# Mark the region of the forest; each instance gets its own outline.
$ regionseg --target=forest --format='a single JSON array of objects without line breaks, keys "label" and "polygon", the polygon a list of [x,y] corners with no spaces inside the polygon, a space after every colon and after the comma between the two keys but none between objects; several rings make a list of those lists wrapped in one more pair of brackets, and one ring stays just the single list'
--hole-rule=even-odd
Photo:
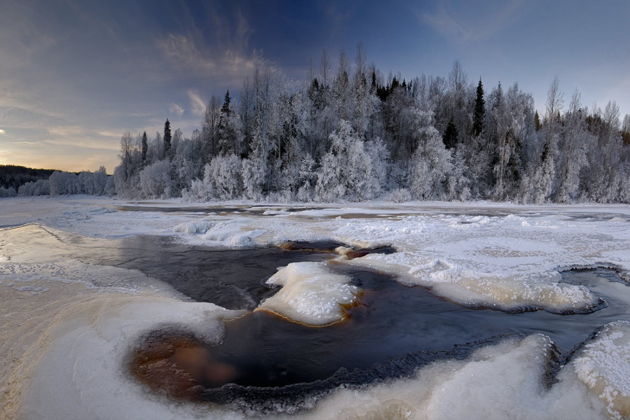
[{"label": "forest", "polygon": [[[550,85],[544,112],[537,112],[532,95],[520,90],[518,85],[486,87],[481,80],[469,80],[457,61],[446,78],[423,75],[407,81],[396,75],[385,76],[372,65],[368,66],[360,50],[352,64],[342,52],[333,68],[326,54],[322,55],[320,68],[304,81],[291,81],[273,66],[259,66],[243,83],[237,96],[227,92],[222,100],[211,98],[200,126],[188,139],[167,120],[163,132],[154,135],[125,133],[121,140],[120,163],[109,182],[102,178],[96,193],[114,193],[123,198],[157,198],[178,197],[201,201],[239,199],[275,201],[357,201],[379,199],[396,201],[423,200],[487,200],[532,203],[557,202],[630,202],[630,116],[621,117],[619,107],[611,101],[602,109],[582,106],[579,91],[566,100],[557,78]],[[48,187],[51,194],[83,192],[77,175],[52,175]],[[29,196],[28,183],[18,193]]]}]

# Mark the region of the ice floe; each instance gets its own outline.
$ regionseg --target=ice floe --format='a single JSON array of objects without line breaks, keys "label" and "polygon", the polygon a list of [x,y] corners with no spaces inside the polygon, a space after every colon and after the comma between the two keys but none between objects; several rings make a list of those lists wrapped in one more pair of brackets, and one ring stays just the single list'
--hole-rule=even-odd
[{"label": "ice floe", "polygon": [[342,320],[344,316],[343,305],[350,305],[355,301],[358,288],[350,284],[351,278],[345,275],[333,273],[324,263],[312,262],[291,263],[291,264],[279,269],[277,273],[267,280],[267,284],[283,286],[280,290],[260,304],[258,309],[272,312],[298,322],[310,325],[323,326]]}]

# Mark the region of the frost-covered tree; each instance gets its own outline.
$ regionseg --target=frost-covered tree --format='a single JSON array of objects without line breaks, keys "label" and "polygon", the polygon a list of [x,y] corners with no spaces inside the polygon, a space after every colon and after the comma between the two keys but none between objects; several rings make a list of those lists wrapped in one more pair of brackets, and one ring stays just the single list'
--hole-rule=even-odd
[{"label": "frost-covered tree", "polygon": [[205,167],[204,172],[204,184],[209,185],[211,193],[214,197],[221,199],[231,199],[240,197],[242,193],[242,186],[241,171],[242,163],[240,158],[233,154],[232,155],[218,156],[213,159],[210,164]]},{"label": "frost-covered tree", "polygon": [[231,98],[228,90],[225,96],[223,106],[221,107],[216,134],[217,138],[216,142],[217,146],[217,153],[222,155],[233,154],[240,155],[242,151],[242,139],[241,124],[240,120],[231,107]]},{"label": "frost-covered tree", "polygon": [[331,147],[329,152],[324,156],[322,164],[317,176],[317,183],[315,189],[316,197],[322,201],[335,201],[341,199],[356,201],[374,198],[380,191],[380,181],[377,177],[382,172],[373,164],[371,155],[366,149],[364,141],[360,138],[348,121],[341,120],[337,129],[330,135]]},{"label": "frost-covered tree", "polygon": [[410,189],[411,195],[416,199],[439,199],[445,197],[447,189],[446,184],[447,178],[452,169],[451,154],[445,147],[439,132],[433,125],[433,114],[429,112],[416,109],[414,121],[414,136],[417,147],[411,162]]},{"label": "frost-covered tree", "polygon": [[40,179],[36,181],[31,181],[24,184],[19,187],[18,192],[18,196],[33,196],[50,195],[50,187],[49,180],[45,179]]},{"label": "frost-covered tree", "polygon": [[172,182],[169,171],[170,167],[170,163],[168,159],[165,159],[154,163],[146,167],[140,171],[139,175],[140,189],[143,198],[167,198],[171,196]]},{"label": "frost-covered tree", "polygon": [[558,159],[559,183],[557,194],[555,200],[559,202],[571,202],[579,198],[580,190],[581,175],[583,171],[587,170],[588,164],[588,155],[595,145],[596,137],[586,129],[585,113],[580,104],[580,98],[577,92],[573,97],[569,109],[565,117],[560,139],[560,151]]},{"label": "frost-covered tree", "polygon": [[15,197],[17,194],[16,190],[12,187],[8,187],[0,186],[0,198]]},{"label": "frost-covered tree", "polygon": [[[121,197],[184,196],[202,200],[244,198],[255,200],[361,200],[379,197],[394,199],[476,199],[571,202],[575,201],[626,202],[630,200],[630,116],[620,123],[619,108],[610,103],[604,110],[583,108],[574,100],[565,112],[557,78],[550,87],[545,115],[538,116],[532,96],[519,90],[517,84],[504,91],[500,85],[486,95],[482,81],[470,85],[461,65],[456,63],[447,77],[421,76],[408,80],[397,74],[383,75],[374,65],[368,65],[360,49],[352,63],[341,53],[336,68],[324,52],[319,71],[312,70],[305,82],[290,80],[276,68],[259,61],[237,95],[226,94],[222,103],[213,97],[208,104],[199,129],[188,139],[175,127],[151,137],[126,133],[121,140],[120,164],[106,181]],[[89,174],[78,174],[76,188],[54,180],[52,191],[92,191]]]}]

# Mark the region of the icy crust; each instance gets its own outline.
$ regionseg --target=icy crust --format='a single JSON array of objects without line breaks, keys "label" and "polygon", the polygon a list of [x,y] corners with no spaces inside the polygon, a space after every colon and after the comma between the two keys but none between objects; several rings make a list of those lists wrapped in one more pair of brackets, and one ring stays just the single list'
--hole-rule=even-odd
[{"label": "icy crust", "polygon": [[553,343],[547,336],[534,335],[520,340],[507,340],[498,344],[481,348],[465,360],[437,362],[419,370],[413,378],[400,379],[358,389],[340,389],[319,403],[313,410],[297,417],[307,419],[379,419],[398,420],[406,419],[429,420],[464,419],[485,420],[526,419],[553,420],[562,419],[590,420],[607,418],[604,406],[574,375],[572,371],[562,371],[556,383],[550,387],[546,386],[549,369],[554,363]]},{"label": "icy crust", "polygon": [[181,296],[167,284],[150,278],[138,271],[109,266],[96,267],[79,261],[82,254],[93,251],[104,255],[109,252],[118,252],[116,240],[110,240],[84,237],[36,224],[30,224],[14,228],[0,229],[0,284],[35,293],[45,292],[49,282],[78,283],[89,288],[104,288],[110,291],[117,291],[137,293],[142,290],[173,296]]},{"label": "icy crust", "polygon": [[202,219],[183,223],[174,227],[174,232],[185,234],[188,241],[216,247],[241,248],[255,246],[257,238],[267,232],[263,229],[250,229],[245,221],[221,221]]},{"label": "icy crust", "polygon": [[60,316],[50,332],[51,344],[45,349],[39,349],[44,353],[31,382],[30,389],[24,394],[24,402],[17,418],[78,420],[89,419],[138,419],[147,418],[158,419],[195,418],[195,407],[184,407],[171,403],[160,396],[152,394],[132,379],[126,370],[125,358],[140,335],[155,328],[174,325],[193,332],[209,342],[217,342],[222,334],[223,320],[241,315],[242,311],[230,311],[209,303],[180,302],[172,299],[145,296],[103,295],[77,305],[71,305]]},{"label": "icy crust", "polygon": [[427,287],[435,294],[458,303],[472,307],[487,307],[510,312],[516,312],[543,309],[550,312],[563,314],[592,312],[600,307],[603,301],[584,286],[560,283],[561,276],[558,271],[539,273],[512,274],[490,273],[467,270],[446,260],[439,259],[416,265],[419,262],[417,256],[404,253],[388,254],[372,254],[350,261],[350,263],[396,274],[398,281],[406,285]]},{"label": "icy crust", "polygon": [[606,404],[607,410],[610,416],[615,419],[630,418],[630,322],[618,321],[607,325],[599,331],[593,340],[585,345],[577,358],[572,362],[578,377]]},{"label": "icy crust", "polygon": [[412,276],[405,276],[403,281],[430,287],[434,293],[444,297],[468,306],[485,306],[507,311],[517,311],[543,309],[556,313],[587,313],[596,309],[602,301],[584,286],[559,283],[561,277],[558,272],[550,272],[534,275],[530,274],[510,277],[473,272],[443,261],[439,260],[426,265],[412,268],[408,273]]},{"label": "icy crust", "polygon": [[342,305],[349,305],[353,303],[359,290],[356,286],[350,285],[351,277],[334,273],[324,263],[312,262],[300,262],[290,264],[278,270],[266,283],[270,285],[278,285],[282,287],[276,294],[262,302],[257,309],[273,312],[294,321],[310,325],[319,326],[328,325],[340,321],[345,317]]},{"label": "icy crust", "polygon": [[[217,219],[191,222],[178,228],[182,233],[182,240],[232,247],[276,244],[288,240],[306,240],[327,239],[362,247],[371,247],[388,244],[401,251],[391,255],[371,255],[352,261],[397,275],[403,283],[428,287],[441,296],[466,305],[489,307],[510,311],[541,309],[559,313],[585,313],[597,309],[601,301],[585,287],[560,283],[559,270],[565,267],[615,265],[626,280],[630,261],[630,227],[625,217],[609,217],[609,212],[628,212],[626,207],[602,207],[599,216],[597,206],[533,207],[505,206],[494,208],[488,204],[472,203],[470,208],[452,203],[439,203],[444,209],[434,205],[399,208],[338,208],[297,211],[265,217],[247,217],[231,215],[229,220]],[[361,210],[365,217],[345,219],[332,219],[324,216],[353,214]],[[378,214],[402,212],[397,218],[381,218]],[[470,212],[474,214],[457,214],[452,212]],[[311,217],[300,217],[306,211]],[[423,214],[408,215],[415,211]]]}]

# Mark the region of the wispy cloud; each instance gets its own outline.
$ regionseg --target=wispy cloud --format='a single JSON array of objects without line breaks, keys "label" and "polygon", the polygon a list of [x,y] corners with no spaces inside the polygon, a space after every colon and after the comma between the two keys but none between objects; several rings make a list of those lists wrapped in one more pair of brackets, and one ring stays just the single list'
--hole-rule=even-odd
[{"label": "wispy cloud", "polygon": [[67,121],[61,117],[44,111],[40,111],[33,108],[14,106],[4,106],[2,102],[0,102],[0,120],[5,127],[22,127],[29,128],[36,127],[59,126],[66,125]]},{"label": "wispy cloud", "polygon": [[51,127],[47,129],[48,133],[55,136],[73,136],[82,135],[86,134],[86,130],[79,126],[73,125],[75,126],[61,126]]},{"label": "wispy cloud", "polygon": [[201,97],[199,93],[191,89],[188,89],[187,93],[191,103],[191,111],[194,115],[198,116],[202,116],[204,114],[206,106],[206,101]]},{"label": "wispy cloud", "polygon": [[257,64],[262,64],[263,60],[256,52],[249,53],[240,49],[231,48],[215,49],[203,46],[201,42],[195,40],[193,36],[180,34],[170,34],[158,41],[158,47],[171,64],[179,71],[190,72],[198,76],[210,76],[224,78],[240,78],[250,73]]},{"label": "wispy cloud", "polygon": [[181,117],[184,113],[185,112],[184,108],[180,105],[176,103],[171,103],[169,107],[169,111],[170,113],[179,117]]},{"label": "wispy cloud", "polygon": [[462,8],[452,7],[451,3],[446,0],[440,0],[435,10],[428,12],[422,11],[417,13],[419,20],[443,35],[455,41],[465,43],[470,42],[483,41],[493,36],[508,26],[511,21],[517,14],[523,4],[523,0],[511,0],[507,2],[494,4],[490,7],[487,7],[487,13],[483,13],[481,19],[476,19],[472,14],[463,14],[459,12]]},{"label": "wispy cloud", "polygon": [[97,131],[97,134],[104,137],[108,137],[115,138],[119,139],[121,137],[122,133],[118,131],[106,130],[99,130],[101,131]]},{"label": "wispy cloud", "polygon": [[119,146],[118,141],[120,134],[113,131],[105,130],[94,130],[75,125],[69,126],[61,126],[51,127],[47,129],[48,135],[44,137],[43,142],[48,144],[73,146],[78,148],[102,150],[118,150]]},{"label": "wispy cloud", "polygon": [[210,27],[213,28],[211,35],[205,34],[195,26],[187,32],[171,32],[157,40],[157,45],[162,54],[172,66],[180,72],[203,77],[211,77],[216,80],[226,80],[230,81],[239,80],[251,73],[255,66],[263,63],[262,55],[249,47],[249,41],[253,31],[248,22],[242,14],[238,13],[234,16],[223,16],[216,13],[209,12]]}]

